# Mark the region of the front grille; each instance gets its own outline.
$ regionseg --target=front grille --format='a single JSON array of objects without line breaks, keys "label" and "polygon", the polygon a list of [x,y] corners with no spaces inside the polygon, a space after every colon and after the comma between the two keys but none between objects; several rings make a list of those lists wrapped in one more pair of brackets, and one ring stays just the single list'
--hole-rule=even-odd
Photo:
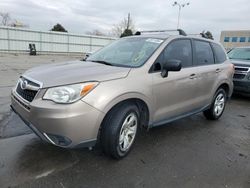
[{"label": "front grille", "polygon": [[38,83],[34,81],[29,80],[31,79],[27,79],[24,77],[20,77],[19,81],[16,88],[16,92],[20,97],[29,102],[32,102],[40,88],[42,86],[41,83]]},{"label": "front grille", "polygon": [[234,74],[234,79],[244,79],[246,75],[242,74]]},{"label": "front grille", "polygon": [[31,90],[27,89],[22,89],[20,83],[18,83],[16,90],[16,91],[21,97],[27,101],[32,102],[38,91]]},{"label": "front grille", "polygon": [[248,70],[248,68],[244,67],[235,67],[235,71],[242,71],[247,72]]}]

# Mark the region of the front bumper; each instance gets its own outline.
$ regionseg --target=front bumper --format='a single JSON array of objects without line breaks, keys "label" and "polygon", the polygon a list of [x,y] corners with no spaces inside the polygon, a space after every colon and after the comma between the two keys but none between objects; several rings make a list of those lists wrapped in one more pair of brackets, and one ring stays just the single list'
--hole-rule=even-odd
[{"label": "front bumper", "polygon": [[80,100],[72,104],[57,104],[51,101],[43,100],[41,98],[35,99],[30,103],[28,104],[20,97],[13,91],[11,98],[11,106],[14,112],[16,112],[21,118],[41,139],[45,141],[61,147],[69,148],[80,147],[89,147],[95,145],[97,138],[100,125],[105,115],[104,113],[91,106],[84,102]]},{"label": "front bumper", "polygon": [[246,93],[250,94],[250,80],[248,81],[244,81],[246,80],[242,81],[234,80],[234,91],[237,92],[242,93]]}]

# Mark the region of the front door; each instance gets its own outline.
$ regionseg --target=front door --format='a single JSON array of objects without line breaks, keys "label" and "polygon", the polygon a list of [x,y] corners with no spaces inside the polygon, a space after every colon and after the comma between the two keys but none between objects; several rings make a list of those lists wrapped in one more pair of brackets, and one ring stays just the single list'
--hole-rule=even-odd
[{"label": "front door", "polygon": [[[155,105],[154,122],[156,124],[163,122],[166,120],[174,118],[191,112],[199,107],[199,102],[197,98],[198,81],[198,68],[193,66],[192,47],[191,40],[187,39],[177,39],[168,44],[156,61],[153,67],[152,73],[153,81],[153,93],[155,101]],[[162,78],[160,70],[163,62],[166,62],[172,59],[180,60],[182,63],[182,67],[181,71],[177,72],[169,72],[168,77]]]}]

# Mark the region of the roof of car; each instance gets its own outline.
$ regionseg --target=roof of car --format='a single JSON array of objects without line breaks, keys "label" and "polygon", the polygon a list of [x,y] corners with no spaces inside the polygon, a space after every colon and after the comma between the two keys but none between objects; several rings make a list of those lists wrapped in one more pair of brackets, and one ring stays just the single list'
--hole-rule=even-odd
[{"label": "roof of car", "polygon": [[[174,38],[190,38],[194,39],[203,40],[209,42],[211,42],[219,44],[219,43],[213,40],[209,39],[207,34],[205,33],[193,34],[187,35],[185,31],[181,29],[173,29],[171,30],[160,30],[142,31],[137,31],[134,36],[130,36],[131,38],[135,37],[152,38],[160,39],[165,40],[169,38],[169,37]],[[177,34],[173,34],[174,31]]]},{"label": "roof of car", "polygon": [[185,36],[176,34],[177,35],[163,34],[143,34],[141,35],[136,35],[130,36],[131,38],[135,37],[150,38],[155,38],[165,40],[169,38],[169,37],[178,38],[189,38],[201,40],[217,43],[216,41],[202,37],[203,36],[199,36],[189,35]]},{"label": "roof of car", "polygon": [[172,35],[161,34],[145,34],[141,35],[134,35],[129,37],[136,37],[147,38],[151,38],[166,39],[168,38]]}]

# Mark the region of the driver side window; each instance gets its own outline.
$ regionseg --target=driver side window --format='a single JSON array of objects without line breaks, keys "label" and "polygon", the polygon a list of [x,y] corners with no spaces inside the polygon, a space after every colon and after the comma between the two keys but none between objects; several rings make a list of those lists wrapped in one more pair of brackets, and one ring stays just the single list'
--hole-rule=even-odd
[{"label": "driver side window", "polygon": [[181,62],[183,68],[192,66],[192,51],[191,40],[187,39],[181,39],[179,40],[175,40],[173,41],[169,44],[166,47],[159,56],[154,64],[153,68],[153,72],[158,71],[160,71],[163,63],[167,62],[169,60],[173,60],[173,59],[182,61]]}]

